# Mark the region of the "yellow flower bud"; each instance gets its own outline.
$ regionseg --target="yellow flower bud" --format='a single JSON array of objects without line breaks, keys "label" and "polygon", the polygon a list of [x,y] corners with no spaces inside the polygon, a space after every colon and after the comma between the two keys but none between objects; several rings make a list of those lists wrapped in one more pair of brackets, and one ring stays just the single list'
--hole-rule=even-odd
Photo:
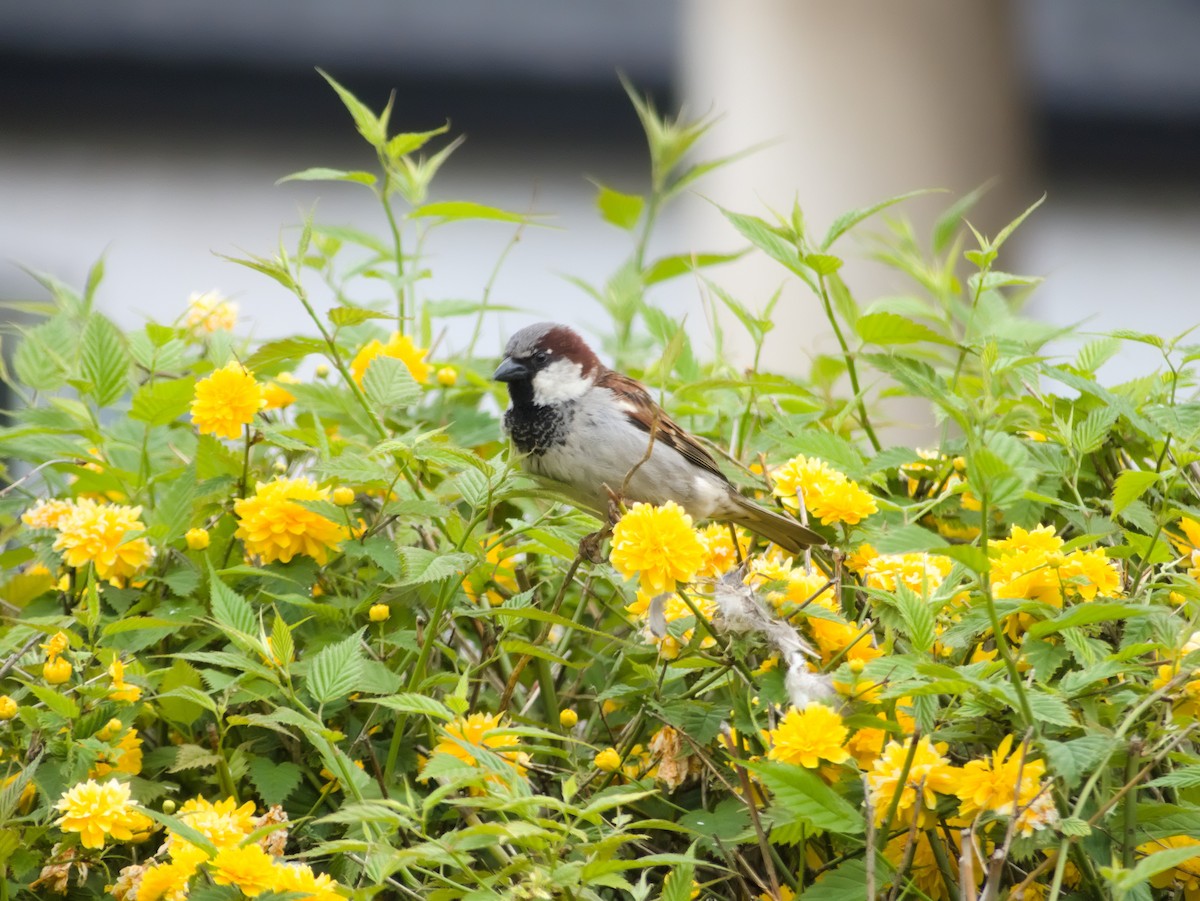
[{"label": "yellow flower bud", "polygon": [[49,684],[54,685],[61,684],[69,680],[73,671],[72,664],[60,656],[46,661],[43,667],[43,678]]},{"label": "yellow flower bud", "polygon": [[565,728],[572,728],[577,725],[579,718],[578,714],[574,709],[567,708],[560,711],[559,718],[561,726]]},{"label": "yellow flower bud", "polygon": [[209,547],[210,543],[210,536],[207,530],[200,528],[194,528],[187,531],[185,535],[186,544],[190,550],[196,551],[200,551]]},{"label": "yellow flower bud", "polygon": [[864,669],[865,663],[862,659],[855,658],[848,661],[848,666],[851,672],[857,674],[861,673]]},{"label": "yellow flower bud", "polygon": [[103,741],[108,741],[124,730],[124,725],[119,718],[111,718],[97,734],[97,738]]},{"label": "yellow flower bud", "polygon": [[608,715],[612,714],[621,707],[621,702],[611,699],[607,699],[602,704],[601,710],[603,714]]},{"label": "yellow flower bud", "polygon": [[18,703],[6,694],[0,697],[0,721],[5,721],[10,720],[15,717],[18,711]]},{"label": "yellow flower bud", "polygon": [[621,765],[621,759],[619,754],[614,747],[609,747],[597,754],[594,758],[593,763],[597,768],[606,772],[612,772],[618,770]]},{"label": "yellow flower bud", "polygon": [[169,799],[163,801],[161,808],[163,813],[167,815],[173,815],[177,808],[176,802]]},{"label": "yellow flower bud", "polygon": [[435,377],[439,385],[446,387],[453,386],[457,380],[457,371],[451,367],[441,367],[436,373]]},{"label": "yellow flower bud", "polygon": [[277,473],[281,474],[286,472],[288,467],[287,461],[281,458],[277,458],[273,464],[273,470]]},{"label": "yellow flower bud", "polygon": [[330,373],[330,369],[328,365],[324,363],[316,365],[315,374],[318,378],[324,378],[328,377]]},{"label": "yellow flower bud", "polygon": [[332,499],[335,504],[339,506],[348,506],[354,503],[355,499],[355,493],[352,488],[345,486],[339,486],[332,491]]},{"label": "yellow flower bud", "polygon": [[372,622],[379,623],[385,622],[390,616],[390,609],[387,604],[379,603],[371,606],[369,612],[369,618]]}]

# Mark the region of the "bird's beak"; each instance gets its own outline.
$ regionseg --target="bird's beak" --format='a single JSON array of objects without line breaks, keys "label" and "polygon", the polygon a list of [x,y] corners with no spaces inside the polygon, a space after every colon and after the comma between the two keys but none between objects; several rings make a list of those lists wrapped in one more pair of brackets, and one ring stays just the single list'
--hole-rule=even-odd
[{"label": "bird's beak", "polygon": [[530,376],[530,370],[523,364],[515,361],[509,357],[505,357],[493,375],[494,380],[505,383],[523,380]]}]

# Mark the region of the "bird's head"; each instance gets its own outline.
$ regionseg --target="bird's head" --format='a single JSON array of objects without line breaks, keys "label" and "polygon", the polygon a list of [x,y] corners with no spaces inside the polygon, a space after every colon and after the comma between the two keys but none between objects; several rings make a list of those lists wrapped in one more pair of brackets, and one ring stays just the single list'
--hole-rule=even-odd
[{"label": "bird's head", "polygon": [[507,383],[514,403],[533,403],[540,406],[551,406],[578,399],[589,390],[603,368],[599,360],[579,335],[568,327],[554,323],[540,323],[522,328],[513,335],[506,346],[504,358],[493,376],[495,380]]}]

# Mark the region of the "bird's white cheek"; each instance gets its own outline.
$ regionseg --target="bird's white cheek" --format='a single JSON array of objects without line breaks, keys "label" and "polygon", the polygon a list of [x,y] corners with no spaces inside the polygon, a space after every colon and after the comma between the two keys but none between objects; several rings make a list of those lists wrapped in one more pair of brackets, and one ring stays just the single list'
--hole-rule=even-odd
[{"label": "bird's white cheek", "polygon": [[560,359],[541,370],[532,380],[534,391],[534,402],[541,406],[550,406],[578,399],[587,393],[592,384],[590,379],[584,378],[580,364],[564,359]]}]

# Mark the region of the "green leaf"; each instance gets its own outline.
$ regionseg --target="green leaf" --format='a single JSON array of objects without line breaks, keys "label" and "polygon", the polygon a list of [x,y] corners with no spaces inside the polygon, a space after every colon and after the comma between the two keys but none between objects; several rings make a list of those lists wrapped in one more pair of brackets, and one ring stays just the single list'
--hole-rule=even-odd
[{"label": "green leaf", "polygon": [[1072,607],[1052,619],[1035,623],[1026,631],[1031,637],[1039,638],[1074,627],[1095,623],[1122,620],[1151,613],[1153,608],[1143,605],[1089,602]]},{"label": "green leaf", "polygon": [[[206,708],[215,710],[215,706],[209,696],[201,692],[202,680],[196,669],[182,659],[176,659],[163,677],[155,704],[167,720],[185,726],[189,726],[202,716]],[[201,697],[190,697],[189,692],[194,692]]]},{"label": "green leaf", "polygon": [[318,68],[318,72],[334,89],[351,115],[357,129],[367,142],[377,148],[383,148],[386,141],[386,127],[384,118],[376,115],[350,92],[324,71]]},{"label": "green leaf", "polygon": [[1114,515],[1118,514],[1159,480],[1160,474],[1152,471],[1132,470],[1126,470],[1118,475],[1115,481],[1112,498],[1112,511]]},{"label": "green leaf", "polygon": [[[820,879],[804,890],[803,901],[867,901],[866,862],[858,857],[846,861],[834,869],[825,873]],[[891,880],[892,866],[880,855],[876,855],[876,886],[887,884]],[[915,892],[902,893],[904,897],[921,897]]]},{"label": "green leaf", "polygon": [[382,697],[362,698],[362,702],[377,704],[402,713],[420,715],[447,721],[454,719],[454,714],[443,704],[430,696],[414,693],[400,693]]},{"label": "green leaf", "polygon": [[294,337],[264,343],[245,362],[246,368],[253,371],[259,368],[268,368],[284,362],[291,367],[296,366],[306,357],[312,354],[323,353],[327,348],[324,342],[316,338]]},{"label": "green leaf", "polygon": [[614,190],[596,182],[598,190],[596,204],[604,220],[625,230],[632,230],[639,220],[645,205],[645,198],[639,195],[625,194]]},{"label": "green leaf", "polygon": [[521,224],[537,224],[530,216],[468,201],[441,201],[422,205],[411,211],[408,215],[413,218],[436,218],[445,221],[472,220],[488,220]]},{"label": "green leaf", "polygon": [[370,172],[360,171],[349,171],[320,167],[313,167],[298,172],[292,173],[277,180],[276,184],[280,184],[290,181],[334,181],[358,183],[372,187],[376,181],[376,176]]},{"label": "green leaf", "polygon": [[1082,454],[1091,454],[1100,448],[1111,431],[1119,416],[1118,410],[1106,405],[1093,410],[1080,422],[1076,425],[1073,431],[1072,440],[1076,450]]},{"label": "green leaf", "polygon": [[399,133],[390,138],[386,146],[386,154],[393,159],[397,159],[418,150],[433,138],[447,133],[449,129],[448,123],[435,129],[419,132]]},{"label": "green leaf", "polygon": [[803,262],[819,275],[824,276],[830,276],[837,272],[843,265],[843,259],[830,254],[808,253],[803,258]]},{"label": "green leaf", "polygon": [[865,824],[861,812],[837,794],[814,773],[802,767],[768,760],[745,761],[745,767],[758,773],[774,798],[772,812],[780,823],[786,819],[801,819],[814,828],[842,834],[858,834],[864,832]]},{"label": "green leaf", "polygon": [[344,306],[338,306],[328,310],[327,315],[331,323],[338,328],[360,324],[367,321],[377,319],[394,319],[396,315],[388,313],[358,307]]},{"label": "green leaf", "polygon": [[699,269],[734,261],[746,255],[744,251],[735,253],[722,254],[718,253],[684,254],[669,255],[658,259],[651,263],[643,273],[643,281],[646,286],[657,284]]},{"label": "green leaf", "polygon": [[943,336],[926,325],[898,314],[886,312],[875,312],[859,317],[855,324],[855,331],[864,343],[884,346],[925,341],[954,346],[955,342]]},{"label": "green leaf", "polygon": [[963,217],[978,201],[989,188],[991,183],[985,183],[962,197],[945,210],[938,218],[933,228],[931,242],[934,252],[939,254],[946,250],[962,222]]},{"label": "green leaf", "polygon": [[253,637],[258,631],[258,622],[252,608],[246,599],[225,585],[209,564],[211,607],[213,619],[220,627]]},{"label": "green leaf", "polygon": [[404,362],[393,357],[381,355],[371,361],[363,377],[363,389],[371,403],[380,408],[385,410],[414,403],[421,396],[421,389]]},{"label": "green leaf", "polygon": [[801,261],[799,252],[795,244],[781,235],[761,218],[734,212],[718,207],[727,220],[747,239],[770,257],[783,265],[802,279],[816,293],[820,294],[815,273]]},{"label": "green leaf", "polygon": [[80,715],[80,709],[78,703],[69,695],[63,693],[56,688],[33,684],[29,684],[29,691],[33,694],[53,712],[67,719],[77,719]]},{"label": "green leaf", "polygon": [[474,556],[464,553],[435,553],[424,548],[410,547],[402,547],[397,550],[403,565],[404,577],[401,583],[405,585],[426,583],[453,577],[460,580],[475,561]]},{"label": "green leaf", "polygon": [[822,250],[828,250],[839,237],[859,223],[881,211],[904,200],[932,192],[932,189],[920,189],[892,197],[866,208],[849,211],[837,217],[831,225],[821,245]]},{"label": "green leaf", "polygon": [[195,390],[195,379],[188,377],[174,379],[158,379],[143,385],[134,393],[129,414],[130,418],[153,425],[165,425],[175,421],[189,409]]},{"label": "green leaf", "polygon": [[362,635],[361,630],[337,643],[326,646],[312,659],[305,683],[310,694],[321,704],[340,699],[346,699],[357,687],[363,664],[361,644]]},{"label": "green leaf", "polygon": [[1141,859],[1132,869],[1116,871],[1112,874],[1115,887],[1126,892],[1149,881],[1149,879],[1157,874],[1176,867],[1200,855],[1200,845],[1190,845],[1182,847],[1169,848],[1155,852]]},{"label": "green leaf", "polygon": [[94,313],[89,316],[84,332],[81,347],[81,373],[89,384],[87,392],[93,396],[98,407],[108,406],[121,397],[128,388],[129,368],[129,356],[123,337],[112,322],[100,314]]},{"label": "green leaf", "polygon": [[248,770],[249,776],[266,806],[282,804],[299,787],[303,773],[300,767],[289,761],[279,761],[265,757],[256,757],[251,760]]},{"label": "green leaf", "polygon": [[933,605],[918,595],[902,583],[898,583],[896,592],[892,596],[894,604],[899,611],[904,624],[905,631],[916,650],[923,653],[928,652],[933,646],[935,638],[935,619]]}]

